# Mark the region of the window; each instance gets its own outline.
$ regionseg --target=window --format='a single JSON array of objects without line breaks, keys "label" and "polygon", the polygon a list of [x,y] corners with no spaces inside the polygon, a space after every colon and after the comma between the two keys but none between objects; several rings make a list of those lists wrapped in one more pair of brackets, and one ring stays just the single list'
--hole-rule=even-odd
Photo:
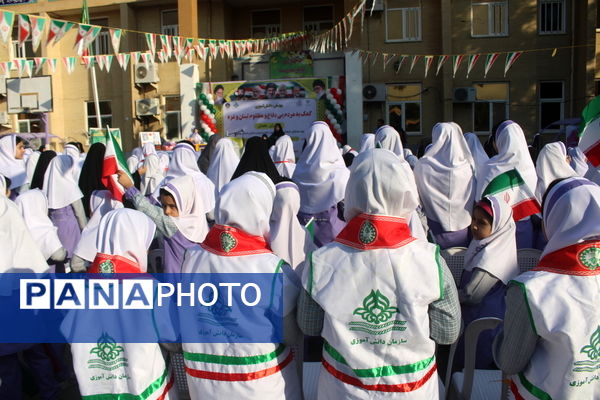
[{"label": "window", "polygon": [[476,133],[482,134],[486,134],[491,132],[494,125],[508,118],[508,110],[509,88],[508,83],[487,83],[485,84],[475,84],[476,94],[476,100],[473,104],[473,128]]},{"label": "window", "polygon": [[112,116],[111,101],[99,101],[100,114],[102,126],[100,127],[97,126],[96,114],[95,103],[92,101],[87,101],[86,105],[87,125],[88,129],[93,127],[100,128],[105,128],[108,124],[108,126],[112,127]]},{"label": "window", "polygon": [[565,33],[565,0],[539,0],[539,34],[556,34]]},{"label": "window", "polygon": [[39,114],[29,113],[18,113],[18,133],[33,133],[42,132],[42,123]]},{"label": "window", "polygon": [[412,0],[388,0],[386,4],[385,16],[386,34],[386,41],[391,42],[416,41],[421,40],[421,8],[420,1]]},{"label": "window", "polygon": [[420,84],[391,84],[386,86],[387,98],[387,123],[396,128],[401,128],[409,134],[415,135],[421,133],[421,94],[422,90]]},{"label": "window", "polygon": [[[560,81],[547,81],[545,82],[540,82],[539,89],[539,113],[540,129],[543,129],[555,121],[563,119],[564,115],[564,84]],[[559,128],[554,130],[558,132]]]},{"label": "window", "polygon": [[508,36],[508,3],[506,0],[502,1],[498,0],[486,1],[488,2],[473,1],[472,4],[471,14],[472,20],[472,37],[478,37],[501,36]]},{"label": "window", "polygon": [[334,17],[333,12],[333,6],[308,6],[304,8],[304,31],[313,31],[317,32],[322,31],[329,29],[333,27],[333,21]]},{"label": "window", "polygon": [[165,111],[164,126],[166,131],[166,135],[167,139],[176,139],[181,136],[180,127],[180,96],[165,96]]},{"label": "window", "polygon": [[261,10],[261,11],[252,11],[252,38],[261,38],[273,36],[279,34],[281,29],[280,24],[280,10]]},{"label": "window", "polygon": [[178,21],[178,14],[177,10],[165,10],[161,12],[161,33],[165,35],[175,36],[179,36]]},{"label": "window", "polygon": [[[94,55],[107,54],[112,54],[113,52],[111,48],[111,42],[109,33],[108,28],[102,28],[101,32],[98,35],[90,47],[92,52]],[[99,19],[94,19],[90,20],[90,24],[104,27],[109,25],[108,18],[101,18]]]}]

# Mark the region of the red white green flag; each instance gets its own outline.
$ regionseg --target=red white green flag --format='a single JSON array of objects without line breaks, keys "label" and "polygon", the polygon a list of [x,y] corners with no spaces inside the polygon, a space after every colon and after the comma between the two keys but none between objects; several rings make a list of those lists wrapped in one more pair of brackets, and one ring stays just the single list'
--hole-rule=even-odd
[{"label": "red white green flag", "polygon": [[397,75],[404,64],[407,58],[407,56],[405,55],[401,55],[399,58],[398,62],[398,66],[396,70],[396,73]]},{"label": "red white green flag", "polygon": [[47,60],[47,58],[43,57],[35,57],[34,60],[36,68],[35,72],[36,74],[40,72]]},{"label": "red white green flag", "polygon": [[13,24],[14,24],[14,18],[15,14],[11,11],[0,11],[0,35],[4,43],[11,37]]},{"label": "red white green flag", "polygon": [[522,54],[522,52],[511,52],[507,54],[507,55],[505,63],[504,75],[505,77],[508,71],[511,67],[517,60]]},{"label": "red white green flag", "polygon": [[33,51],[37,51],[42,37],[46,21],[46,19],[42,17],[30,16],[31,30],[32,43]]},{"label": "red white green flag", "polygon": [[104,185],[111,193],[113,198],[119,201],[122,201],[125,190],[118,182],[117,171],[121,170],[131,177],[127,165],[126,160],[119,144],[110,129],[109,129],[106,141],[106,148],[103,162],[102,175],[101,181]]},{"label": "red white green flag", "polygon": [[486,56],[486,57],[484,69],[484,78],[488,76],[487,75],[491,68],[495,62],[499,57],[499,53],[491,53]]},{"label": "red white green flag", "polygon": [[592,165],[596,167],[600,166],[600,95],[591,100],[587,105],[582,112],[582,122],[580,128],[580,136],[579,147],[584,153]]},{"label": "red white green flag", "polygon": [[51,58],[47,60],[50,67],[52,73],[56,73],[57,61],[59,61],[55,58]]},{"label": "red white green flag", "polygon": [[120,29],[116,29],[110,28],[109,31],[110,36],[112,45],[113,47],[114,53],[117,54],[119,53],[120,43],[122,35],[122,30]]},{"label": "red white green flag", "polygon": [[131,54],[127,53],[121,53],[117,54],[117,60],[120,66],[123,70],[126,70],[129,64],[131,56]]},{"label": "red white green flag", "polygon": [[50,23],[49,30],[47,38],[47,44],[51,43],[54,44],[58,43],[65,35],[76,23],[71,22],[59,21],[55,20],[51,20]]},{"label": "red white green flag", "polygon": [[421,59],[422,56],[418,55],[413,55],[412,58],[409,73],[412,73],[412,71],[417,62]]},{"label": "red white green flag", "polygon": [[160,37],[162,49],[165,53],[168,59],[172,56],[172,51],[171,40],[169,36],[162,34]]},{"label": "red white green flag", "polygon": [[433,56],[429,55],[424,57],[425,69],[425,78],[427,77],[429,69],[433,63]]},{"label": "red white green flag", "polygon": [[480,56],[479,54],[468,55],[467,73],[466,76],[468,78],[470,73],[478,60]]},{"label": "red white green flag", "polygon": [[460,65],[464,59],[465,56],[463,55],[454,55],[453,57],[452,55],[453,61],[453,78],[455,77],[458,69],[459,69]]},{"label": "red white green flag", "polygon": [[442,67],[449,58],[449,56],[447,55],[442,55],[438,57],[438,62],[436,72],[436,76],[439,75],[439,71],[440,72]]},{"label": "red white green flag", "polygon": [[30,23],[29,18],[28,16],[23,14],[19,14],[18,19],[18,41],[19,45],[22,45],[29,39],[31,31]]},{"label": "red white green flag", "polygon": [[63,57],[63,63],[68,74],[71,74],[74,70],[75,65],[76,61],[76,57]]},{"label": "red white green flag", "polygon": [[519,221],[531,215],[542,212],[540,206],[534,195],[528,187],[523,179],[517,170],[513,169],[499,175],[492,180],[484,191],[481,197],[488,196],[493,196],[504,201],[512,207],[514,221]]},{"label": "red white green flag", "polygon": [[81,56],[83,55],[85,49],[84,44],[84,40],[87,35],[92,31],[92,26],[87,24],[79,24],[77,33],[75,41],[75,47],[78,55]]},{"label": "red white green flag", "polygon": [[156,34],[152,33],[145,33],[145,36],[148,47],[151,54],[154,55],[156,52]]}]

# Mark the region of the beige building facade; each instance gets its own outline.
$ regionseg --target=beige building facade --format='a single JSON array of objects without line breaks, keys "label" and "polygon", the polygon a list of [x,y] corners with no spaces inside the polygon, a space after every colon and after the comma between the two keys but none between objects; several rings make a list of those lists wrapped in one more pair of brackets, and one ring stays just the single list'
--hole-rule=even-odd
[{"label": "beige building facade", "polygon": [[[465,130],[487,136],[499,120],[510,118],[520,123],[529,137],[539,131],[558,132],[561,128],[548,125],[553,122],[579,116],[582,108],[600,90],[600,52],[597,4],[593,0],[376,0],[372,11],[365,15],[362,30],[357,25],[346,53],[314,54],[315,76],[359,75],[348,92],[353,101],[352,116],[357,123],[348,123],[349,142],[356,147],[361,132],[374,132],[379,119],[406,130],[412,146],[431,136],[431,129],[436,122],[454,120]],[[323,31],[337,23],[358,2],[354,0],[313,1],[263,0],[162,1],[158,0],[88,0],[91,24],[130,30],[121,41],[120,52],[145,51],[147,46],[143,35],[133,31],[193,37],[239,40],[304,30]],[[156,64],[157,83],[137,85],[133,63],[124,72],[114,59],[110,72],[95,70],[102,123],[121,128],[125,151],[137,145],[139,131],[159,131],[165,139],[186,138],[191,132],[190,125],[182,124],[181,107],[180,66],[174,61]],[[90,72],[79,62],[71,75],[60,64],[54,74],[46,65],[41,73],[52,77],[53,110],[44,117],[37,114],[9,114],[0,133],[12,131],[45,131],[61,137],[53,142],[75,140],[87,143],[87,129],[96,125]],[[268,79],[268,55],[236,59],[219,57],[211,62],[194,58],[200,82],[259,79]],[[0,9],[78,22],[81,17],[81,0],[23,0],[25,4],[4,6]],[[71,30],[56,46],[41,45],[37,53],[14,44],[0,47],[0,61],[8,61],[18,56],[60,58],[74,55],[75,30]],[[467,78],[467,58],[453,77],[452,56],[436,75],[438,55],[482,54]],[[135,106],[139,99],[154,99],[159,108],[159,115],[139,117]],[[96,54],[113,54],[108,31],[104,29],[92,47]],[[423,58],[410,70],[411,55],[434,55],[434,60],[426,78]],[[507,52],[525,51],[505,76],[504,67]],[[501,53],[488,74],[484,77],[485,57],[491,53]],[[358,49],[365,51],[360,62],[350,63],[349,52]],[[5,98],[0,101],[0,111],[7,110]],[[408,55],[404,63],[399,66],[399,55]]]}]

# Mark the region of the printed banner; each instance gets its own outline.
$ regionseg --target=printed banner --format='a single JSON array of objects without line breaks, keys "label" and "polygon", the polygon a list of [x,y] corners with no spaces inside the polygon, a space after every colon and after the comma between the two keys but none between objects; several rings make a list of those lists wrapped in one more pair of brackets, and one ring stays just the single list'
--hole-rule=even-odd
[{"label": "printed banner", "polygon": [[[106,128],[89,128],[89,133],[90,145],[94,144],[94,143],[98,142],[106,144]],[[121,133],[119,128],[111,128],[110,130],[117,141],[122,148]]]},{"label": "printed banner", "polygon": [[269,61],[270,71],[270,78],[273,79],[296,78],[309,77],[313,77],[313,61],[309,51],[302,51],[300,52],[278,52],[271,54]]}]

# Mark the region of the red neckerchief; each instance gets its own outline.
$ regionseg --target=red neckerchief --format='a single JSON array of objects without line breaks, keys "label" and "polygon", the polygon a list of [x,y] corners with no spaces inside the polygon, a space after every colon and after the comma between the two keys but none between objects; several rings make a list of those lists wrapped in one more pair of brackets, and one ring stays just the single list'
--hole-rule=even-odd
[{"label": "red neckerchief", "polygon": [[222,256],[239,256],[256,254],[273,253],[264,238],[260,236],[253,236],[239,229],[229,226],[215,224],[208,233],[205,240],[201,245],[206,251]]},{"label": "red neckerchief", "polygon": [[553,252],[543,257],[533,271],[544,271],[568,275],[587,276],[591,276],[600,275],[600,241],[588,241],[563,248]]},{"label": "red neckerchief", "polygon": [[285,161],[275,161],[274,164],[285,163],[291,163],[291,161],[287,160],[283,160]]},{"label": "red neckerchief", "polygon": [[363,250],[391,248],[399,248],[415,240],[411,235],[410,229],[403,218],[388,216],[361,214],[352,219],[345,227],[336,238],[335,241],[351,247]]},{"label": "red neckerchief", "polygon": [[104,274],[115,273],[140,273],[142,272],[136,263],[124,257],[116,255],[111,255],[100,253],[98,253],[88,271],[90,273],[100,273]]}]

